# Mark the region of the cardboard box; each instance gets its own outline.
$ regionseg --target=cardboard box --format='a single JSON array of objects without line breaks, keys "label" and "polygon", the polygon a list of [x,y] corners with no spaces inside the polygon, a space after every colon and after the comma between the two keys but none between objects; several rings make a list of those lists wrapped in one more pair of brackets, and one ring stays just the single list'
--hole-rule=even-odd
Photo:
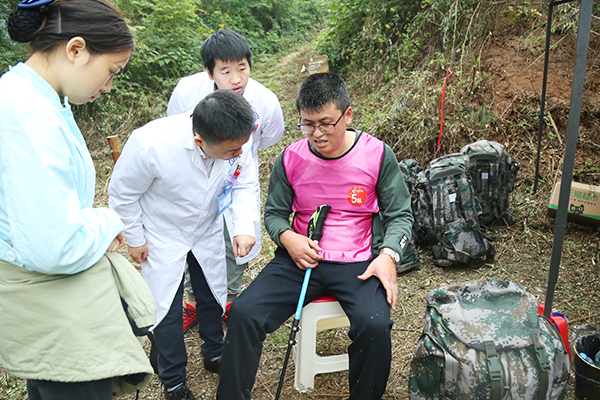
[{"label": "cardboard box", "polygon": [[[600,186],[595,186],[576,182],[572,182],[568,207],[568,211],[567,220],[593,226],[600,226]],[[552,217],[556,217],[557,212],[561,183],[559,180],[554,186],[549,204],[548,214]]]}]

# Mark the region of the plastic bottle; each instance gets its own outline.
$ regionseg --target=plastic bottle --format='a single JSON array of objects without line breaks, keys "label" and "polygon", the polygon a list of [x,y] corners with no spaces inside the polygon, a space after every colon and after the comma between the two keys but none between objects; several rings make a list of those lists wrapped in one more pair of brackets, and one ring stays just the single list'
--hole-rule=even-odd
[{"label": "plastic bottle", "polygon": [[598,351],[595,356],[594,358],[594,362],[597,367],[600,368],[600,351]]},{"label": "plastic bottle", "polygon": [[590,364],[595,366],[594,360],[591,359],[586,353],[580,352],[579,354],[582,359]]}]

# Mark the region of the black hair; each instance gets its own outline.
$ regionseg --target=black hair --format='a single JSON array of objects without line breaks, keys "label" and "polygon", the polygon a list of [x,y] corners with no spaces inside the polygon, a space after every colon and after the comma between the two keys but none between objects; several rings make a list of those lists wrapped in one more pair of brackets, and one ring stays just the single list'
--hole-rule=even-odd
[{"label": "black hair", "polygon": [[91,54],[116,53],[135,49],[135,42],[134,37],[120,11],[107,0],[57,0],[49,5],[41,8],[18,8],[10,14],[7,23],[8,32],[12,40],[23,43],[30,43],[31,52],[49,53],[62,44],[77,36],[82,37],[86,42],[86,47]]},{"label": "black hair", "polygon": [[232,30],[222,30],[214,33],[203,42],[200,50],[200,54],[204,65],[212,76],[217,59],[225,62],[240,61],[246,58],[251,69],[251,64],[252,52],[248,43],[244,36]]},{"label": "black hair", "polygon": [[214,91],[202,99],[196,106],[193,112],[193,129],[195,133],[199,135],[210,145],[218,144],[228,140],[236,140],[246,138],[250,135],[254,128],[254,112],[251,106],[245,98],[240,94],[232,90],[223,89]]},{"label": "black hair", "polygon": [[342,112],[350,106],[350,98],[346,84],[340,76],[332,73],[318,73],[306,77],[300,84],[296,101],[296,105],[298,112],[303,111],[312,111],[321,112],[323,108],[329,104],[333,104]]}]

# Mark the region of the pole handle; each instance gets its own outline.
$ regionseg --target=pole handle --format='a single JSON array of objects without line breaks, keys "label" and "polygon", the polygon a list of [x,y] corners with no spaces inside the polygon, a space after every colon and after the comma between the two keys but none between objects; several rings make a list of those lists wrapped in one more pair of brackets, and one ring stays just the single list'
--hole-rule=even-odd
[{"label": "pole handle", "polygon": [[323,229],[325,220],[329,211],[331,210],[331,206],[327,205],[320,205],[317,209],[313,214],[309,222],[307,236],[318,243],[322,237],[323,233]]}]

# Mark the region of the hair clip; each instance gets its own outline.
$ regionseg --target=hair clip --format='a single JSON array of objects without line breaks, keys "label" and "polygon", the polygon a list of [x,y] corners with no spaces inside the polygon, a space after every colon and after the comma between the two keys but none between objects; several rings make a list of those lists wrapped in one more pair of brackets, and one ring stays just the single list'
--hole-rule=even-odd
[{"label": "hair clip", "polygon": [[28,9],[41,9],[46,7],[50,5],[56,1],[57,0],[23,0],[18,4],[17,8]]}]

